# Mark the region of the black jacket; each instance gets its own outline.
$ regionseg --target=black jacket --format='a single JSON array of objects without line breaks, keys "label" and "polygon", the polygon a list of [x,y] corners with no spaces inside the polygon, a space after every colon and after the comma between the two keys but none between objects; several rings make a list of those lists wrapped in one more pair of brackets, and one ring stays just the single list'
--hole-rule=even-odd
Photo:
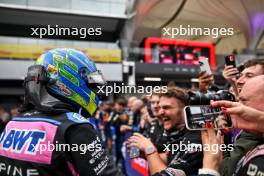
[{"label": "black jacket", "polygon": [[[34,175],[32,174],[43,176],[70,176],[78,174],[82,176],[109,175],[113,175],[117,174],[116,170],[111,168],[111,162],[109,158],[102,147],[101,142],[92,124],[86,119],[80,115],[72,112],[64,113],[54,116],[34,111],[26,112],[8,122],[0,137],[0,165],[6,169],[1,169],[0,174],[2,176],[17,175]],[[55,147],[52,151],[52,146]]]},{"label": "black jacket", "polygon": [[156,176],[169,176],[173,175],[177,176],[178,170],[184,171],[185,175],[197,175],[198,171],[198,169],[202,167],[202,163],[203,155],[201,148],[202,147],[200,133],[199,131],[188,131],[185,127],[183,130],[171,132],[172,133],[167,134],[167,143],[164,150],[169,150],[168,161],[168,167],[164,170],[158,173],[154,174]]}]

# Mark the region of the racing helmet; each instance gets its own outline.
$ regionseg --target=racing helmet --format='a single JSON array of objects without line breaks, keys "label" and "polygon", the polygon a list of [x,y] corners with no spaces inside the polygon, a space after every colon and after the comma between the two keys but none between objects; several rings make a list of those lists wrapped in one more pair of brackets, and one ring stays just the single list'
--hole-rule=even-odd
[{"label": "racing helmet", "polygon": [[46,52],[39,57],[36,62],[34,66],[41,66],[45,72],[46,78],[47,76],[45,86],[48,94],[63,102],[71,105],[80,109],[84,109],[91,115],[93,115],[97,108],[99,103],[99,98],[96,93],[92,88],[96,87],[98,85],[103,85],[106,83],[102,74],[96,67],[93,61],[83,53],[74,49],[66,48],[58,48]]}]

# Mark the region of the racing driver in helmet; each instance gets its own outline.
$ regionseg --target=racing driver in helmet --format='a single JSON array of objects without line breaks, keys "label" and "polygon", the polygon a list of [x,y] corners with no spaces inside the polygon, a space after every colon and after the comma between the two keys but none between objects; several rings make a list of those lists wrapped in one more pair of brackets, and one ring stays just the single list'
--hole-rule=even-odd
[{"label": "racing driver in helmet", "polygon": [[91,117],[97,109],[99,99],[92,88],[105,83],[104,78],[91,59],[81,52],[73,49],[65,48],[58,48],[46,52],[37,59],[35,65],[29,67],[25,81],[25,101],[21,109],[21,113],[6,124],[5,128],[0,135],[0,176],[7,176],[75,176],[118,175],[103,147],[94,126],[87,117]]}]

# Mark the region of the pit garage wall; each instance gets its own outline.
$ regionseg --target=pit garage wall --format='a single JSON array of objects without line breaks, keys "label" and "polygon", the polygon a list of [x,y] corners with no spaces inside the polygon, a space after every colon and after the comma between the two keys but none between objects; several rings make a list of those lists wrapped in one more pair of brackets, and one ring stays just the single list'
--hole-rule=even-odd
[{"label": "pit garage wall", "polygon": [[[26,74],[27,69],[29,66],[34,64],[34,61],[16,60],[0,60],[0,80],[23,80]],[[122,64],[118,63],[106,63],[108,64],[102,63],[96,63],[97,68],[102,71],[102,72],[105,77],[106,81],[112,81],[121,82],[123,79],[122,74],[123,76],[122,68]],[[0,86],[1,88],[1,84]]]},{"label": "pit garage wall", "polygon": [[[8,100],[12,101],[8,104],[11,104],[16,101],[17,97],[21,97],[24,93],[23,86],[23,80],[26,75],[26,71],[29,66],[34,64],[33,60],[29,61],[27,60],[0,60],[0,104],[7,103],[7,99]],[[122,82],[123,80],[123,73],[122,64],[120,63],[96,63],[97,68],[102,71],[103,74],[105,78],[108,83],[115,82]],[[114,98],[112,94],[107,97],[110,101]],[[13,99],[15,100],[10,100]]]}]

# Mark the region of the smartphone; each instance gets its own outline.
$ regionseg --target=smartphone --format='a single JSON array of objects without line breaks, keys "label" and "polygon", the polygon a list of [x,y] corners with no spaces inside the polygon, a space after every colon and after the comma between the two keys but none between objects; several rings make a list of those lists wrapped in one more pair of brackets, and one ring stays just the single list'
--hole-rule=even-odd
[{"label": "smartphone", "polygon": [[209,63],[208,58],[200,58],[199,61],[200,68],[201,72],[205,71],[207,74],[211,75],[212,73],[212,71],[211,71]]},{"label": "smartphone", "polygon": [[225,57],[225,64],[228,65],[233,65],[234,69],[236,67],[235,58],[235,56],[233,55],[229,55]]},{"label": "smartphone", "polygon": [[[211,128],[217,129],[232,128],[232,123],[229,115],[225,115],[221,112],[221,108],[219,107],[212,107],[209,105],[195,105],[193,106],[187,106],[184,108],[185,124],[187,129],[190,130],[204,130],[210,127]],[[225,119],[220,118],[221,115],[225,117]]]}]

